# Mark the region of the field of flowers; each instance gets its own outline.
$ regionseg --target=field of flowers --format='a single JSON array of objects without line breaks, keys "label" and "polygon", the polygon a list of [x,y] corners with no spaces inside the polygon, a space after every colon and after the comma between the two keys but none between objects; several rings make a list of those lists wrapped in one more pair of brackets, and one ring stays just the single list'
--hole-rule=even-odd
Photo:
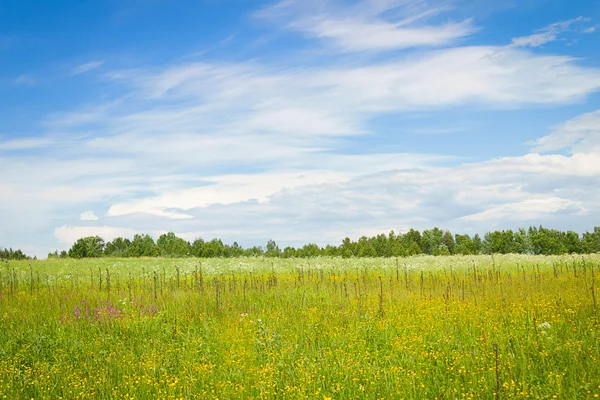
[{"label": "field of flowers", "polygon": [[542,398],[583,399],[600,397],[600,335],[597,304],[600,288],[600,256],[506,256],[479,256],[419,257],[392,259],[344,259],[322,258],[297,260],[247,259],[104,259],[10,262],[0,266],[0,398],[15,399],[213,398],[404,399],[504,399]]}]

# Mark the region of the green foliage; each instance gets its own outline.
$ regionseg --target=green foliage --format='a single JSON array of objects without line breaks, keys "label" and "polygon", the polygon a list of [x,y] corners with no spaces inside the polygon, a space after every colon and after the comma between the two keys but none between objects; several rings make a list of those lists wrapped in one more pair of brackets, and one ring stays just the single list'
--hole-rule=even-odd
[{"label": "green foliage", "polygon": [[417,254],[422,254],[422,250],[421,249],[416,242],[412,242],[409,247],[407,251],[407,255],[410,256],[419,255]]},{"label": "green foliage", "polygon": [[[421,243],[422,237],[420,232],[411,228],[403,237],[404,247],[408,249],[410,249],[411,248],[413,243],[414,243],[421,249],[422,248]],[[419,252],[413,254],[421,254],[422,252],[423,251],[419,250]],[[411,252],[409,250],[409,256]]]},{"label": "green foliage", "polygon": [[468,234],[463,235],[457,234],[455,237],[455,241],[454,254],[470,255],[477,254],[476,246],[474,242]]},{"label": "green foliage", "polygon": [[[551,255],[589,253],[600,252],[600,227],[595,227],[593,231],[584,233],[581,237],[575,232],[549,229],[539,226],[515,231],[507,230],[487,232],[482,240],[479,235],[458,234],[454,235],[449,231],[435,228],[421,232],[411,229],[404,234],[398,234],[393,231],[371,237],[363,236],[356,241],[346,237],[339,246],[329,245],[322,247],[312,242],[298,248],[287,246],[282,251],[274,239],[267,242],[265,249],[259,246],[244,248],[236,242],[231,245],[224,244],[221,239],[215,238],[207,242],[199,238],[190,243],[170,232],[160,236],[156,243],[150,235],[135,235],[134,239],[117,238],[105,245],[101,237],[81,238],[74,244],[69,253],[56,251],[48,255],[49,258],[63,258],[69,256],[74,258],[95,257],[189,257],[212,258],[251,257],[307,258],[325,256],[348,258],[355,257],[367,258],[372,257],[402,257],[422,254],[433,255],[446,255],[459,254],[466,255],[489,254],[528,254]],[[4,250],[0,254],[4,257],[25,257],[20,251]]]},{"label": "green foliage", "polygon": [[448,253],[450,254],[454,254],[455,242],[454,238],[451,232],[447,230],[443,233],[442,240],[442,244],[448,249]]},{"label": "green foliage", "polygon": [[226,256],[226,249],[221,239],[215,239],[205,243],[203,247],[203,257],[210,258],[215,258],[222,257]]},{"label": "green foliage", "polygon": [[593,232],[587,232],[583,235],[582,244],[581,243],[583,252],[588,253],[600,253],[600,226],[594,228]]},{"label": "green foliage", "polygon": [[350,239],[350,238],[346,237],[343,241],[340,250],[341,256],[344,258],[349,258],[355,255],[356,254],[354,250],[355,246],[355,242],[354,244]]},{"label": "green foliage", "polygon": [[275,241],[271,239],[267,242],[265,255],[268,257],[280,257],[281,255],[281,251]]},{"label": "green foliage", "polygon": [[436,227],[430,230],[424,230],[422,234],[421,245],[421,249],[423,253],[430,255],[434,255],[437,249],[442,242],[442,238],[443,234],[442,230]]},{"label": "green foliage", "polygon": [[141,235],[140,234],[136,234],[131,242],[130,246],[128,246],[125,252],[125,257],[156,257],[160,255],[160,250],[155,243],[153,238],[149,235],[145,234]]},{"label": "green foliage", "polygon": [[129,239],[119,237],[106,244],[104,252],[104,256],[115,257],[123,257],[127,255],[128,250],[131,245],[131,241]]},{"label": "green foliage", "polygon": [[0,260],[21,260],[30,259],[30,257],[24,254],[20,249],[14,250],[11,248],[7,249],[3,248],[0,248]]},{"label": "green foliage", "polygon": [[305,245],[300,249],[296,252],[296,257],[300,257],[307,258],[316,257],[320,255],[321,255],[321,250],[318,245],[317,245],[313,243],[310,243]]},{"label": "green foliage", "polygon": [[184,257],[190,255],[191,251],[191,247],[189,243],[183,239],[178,237],[174,233],[170,232],[169,233],[161,235],[157,241],[156,244],[160,250],[161,256],[166,257]]},{"label": "green foliage", "polygon": [[48,253],[47,259],[48,258],[68,258],[69,256],[67,252],[68,251],[62,250],[59,254],[58,250],[53,251],[55,252]]},{"label": "green foliage", "polygon": [[68,252],[68,256],[72,258],[92,258],[101,257],[103,254],[105,243],[101,237],[97,236],[91,236],[87,237],[81,238],[76,241]]},{"label": "green foliage", "polygon": [[254,246],[252,247],[244,250],[243,255],[243,256],[250,257],[257,257],[262,256],[265,254],[263,249],[259,246]]},{"label": "green foliage", "polygon": [[451,254],[448,248],[445,244],[441,243],[443,244],[438,245],[438,247],[434,250],[434,254],[433,255],[439,256],[443,256],[450,255]]}]

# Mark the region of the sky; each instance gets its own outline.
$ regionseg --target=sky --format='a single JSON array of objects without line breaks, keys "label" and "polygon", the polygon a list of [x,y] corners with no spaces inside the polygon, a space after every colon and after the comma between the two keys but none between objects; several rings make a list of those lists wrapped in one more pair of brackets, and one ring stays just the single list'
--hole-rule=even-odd
[{"label": "sky", "polygon": [[0,247],[13,247],[42,258],[55,249],[68,249],[80,236],[101,235],[105,240],[142,233],[159,234],[171,231],[188,240],[217,238],[244,246],[263,245],[271,238],[281,245],[338,244],[345,238],[436,227],[469,234],[539,225],[582,233],[600,224],[600,2],[593,0],[357,0],[351,1],[317,0],[120,0],[64,1],[0,0]]}]

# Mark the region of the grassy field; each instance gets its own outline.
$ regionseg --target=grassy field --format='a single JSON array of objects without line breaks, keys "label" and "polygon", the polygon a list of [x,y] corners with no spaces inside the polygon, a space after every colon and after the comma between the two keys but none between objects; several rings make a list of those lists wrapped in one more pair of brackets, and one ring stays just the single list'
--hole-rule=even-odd
[{"label": "grassy field", "polygon": [[600,396],[600,335],[596,299],[600,294],[600,256],[535,257],[510,255],[493,257],[487,256],[418,257],[395,259],[322,259],[284,260],[258,259],[114,259],[11,262],[0,267],[0,398],[15,399],[213,398],[404,399],[478,399],[541,398],[586,399]]}]

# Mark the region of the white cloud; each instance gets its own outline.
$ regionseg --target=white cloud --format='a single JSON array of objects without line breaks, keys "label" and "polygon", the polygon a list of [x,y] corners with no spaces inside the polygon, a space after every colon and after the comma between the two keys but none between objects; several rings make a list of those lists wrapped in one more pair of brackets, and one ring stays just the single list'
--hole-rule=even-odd
[{"label": "white cloud", "polygon": [[70,226],[67,225],[56,228],[54,231],[55,238],[59,240],[59,242],[66,245],[70,245],[77,241],[79,238],[91,236],[100,236],[107,242],[119,237],[132,237],[139,232],[133,229],[107,226]]},{"label": "white cloud", "polygon": [[536,56],[529,52],[507,47],[464,47],[433,52],[417,59],[410,59],[350,70],[325,71],[319,78],[334,85],[339,102],[364,112],[373,111],[383,112],[392,111],[405,111],[476,102],[482,102],[513,107],[521,103],[558,104],[572,102],[600,88],[600,71],[583,69],[576,66],[571,58],[556,56]]},{"label": "white cloud", "polygon": [[[590,21],[590,18],[585,18],[581,16],[580,17],[551,24],[539,30],[539,32],[528,36],[518,37],[512,39],[513,45],[523,47],[538,47],[547,43],[557,40],[559,34],[569,31],[572,25],[582,22]],[[582,29],[582,33],[592,33],[588,29]]]},{"label": "white cloud", "polygon": [[[301,165],[297,159],[289,164],[289,168],[295,166],[296,170],[285,172],[264,171],[260,173],[250,174],[207,176],[203,179],[205,184],[202,186],[167,192],[158,196],[112,205],[106,214],[113,217],[139,213],[144,213],[176,219],[193,217],[182,212],[197,208],[215,205],[227,205],[252,201],[268,204],[270,196],[279,192],[301,187],[345,182],[357,177],[385,170],[423,166],[447,159],[442,156],[399,154],[348,155],[323,154],[314,156],[306,155]],[[310,164],[318,166],[318,169],[310,168]]]},{"label": "white cloud", "polygon": [[[586,153],[597,152],[600,147],[600,109],[596,111],[584,114],[578,117],[554,127],[552,133],[538,139],[532,143],[533,147],[533,151],[542,152],[559,150],[570,147],[572,151],[580,153]],[[590,159],[590,165],[595,165],[600,164]]]},{"label": "white cloud", "polygon": [[172,209],[189,210],[199,207],[207,207],[214,204],[228,205],[253,200],[265,203],[269,201],[269,196],[287,188],[323,183],[330,183],[347,180],[350,176],[346,173],[337,172],[315,172],[291,173],[265,173],[253,175],[248,174],[211,177],[205,179],[209,184],[205,186],[171,192],[155,197],[129,203],[112,205],[108,211],[108,216],[120,216],[139,212],[172,218],[191,218],[190,215],[177,212],[170,212],[165,210]]},{"label": "white cloud", "polygon": [[[122,73],[120,79],[137,85],[138,90],[130,95],[127,104],[97,113],[84,110],[81,115],[73,114],[66,116],[66,126],[75,127],[90,124],[106,124],[114,135],[98,139],[92,144],[107,146],[122,139],[139,143],[141,148],[154,141],[170,147],[237,145],[244,142],[251,145],[264,137],[263,144],[280,147],[275,153],[297,152],[299,143],[311,148],[331,142],[314,142],[332,136],[364,134],[368,132],[367,123],[370,118],[387,113],[427,110],[470,103],[516,107],[523,104],[565,104],[579,101],[600,88],[600,70],[578,66],[570,57],[536,55],[530,52],[510,47],[482,47],[448,49],[426,53],[417,58],[407,57],[354,67],[333,66],[277,69],[256,64],[230,65],[213,65],[205,63],[189,63],[159,72],[141,71]],[[182,139],[165,144],[161,135],[166,132]],[[255,156],[258,152],[246,151],[246,157]]]},{"label": "white cloud", "polygon": [[457,23],[449,23],[439,26],[428,26],[416,28],[402,27],[402,24],[377,21],[378,22],[370,22],[347,20],[320,20],[315,21],[307,21],[297,26],[315,37],[333,39],[337,45],[345,51],[398,49],[422,46],[438,46],[447,44],[454,40],[468,35],[474,31],[471,21],[467,20]]},{"label": "white cloud", "polygon": [[467,221],[475,221],[479,222],[494,221],[499,221],[509,218],[514,220],[515,216],[519,221],[525,222],[539,219],[563,210],[573,209],[577,213],[584,213],[585,209],[583,209],[580,202],[562,198],[554,197],[543,197],[539,198],[530,198],[520,202],[503,204],[491,207],[481,212],[464,216],[459,219]]},{"label": "white cloud", "polygon": [[96,60],[98,61],[93,61],[85,63],[78,65],[71,70],[71,75],[76,75],[84,73],[94,69],[98,68],[104,64],[104,60]]},{"label": "white cloud", "polygon": [[[334,66],[281,69],[255,64],[214,65],[203,63],[184,64],[160,72],[142,71],[121,74],[121,80],[135,84],[135,90],[127,95],[127,101],[113,100],[106,104],[61,116],[55,114],[48,127],[73,134],[33,139],[28,143],[11,143],[7,149],[53,141],[55,151],[36,157],[7,156],[0,161],[3,170],[18,171],[8,176],[6,198],[13,199],[4,209],[9,213],[26,205],[28,209],[57,210],[67,206],[91,207],[92,202],[107,203],[108,214],[112,219],[142,213],[161,217],[176,222],[198,223],[198,209],[218,205],[234,209],[238,203],[261,201],[266,208],[277,193],[322,185],[333,187],[369,174],[404,168],[431,168],[447,157],[395,153],[364,155],[342,153],[343,136],[371,134],[368,121],[381,115],[473,103],[505,107],[530,104],[564,104],[579,100],[600,88],[600,70],[578,66],[568,57],[535,55],[527,51],[509,47],[464,47],[426,53],[419,59],[403,58],[357,67]],[[525,174],[562,174],[571,170],[582,176],[593,176],[599,172],[592,155],[577,153],[571,157],[530,155],[522,158],[497,160],[476,167],[515,183]],[[368,187],[362,195],[352,191],[342,193],[349,199],[362,198],[368,210],[374,188]],[[347,209],[342,203],[332,209],[334,214],[363,212],[358,201]],[[382,195],[382,199],[395,202],[418,215],[420,211],[414,203]],[[424,179],[422,188],[411,193],[412,198],[435,195],[422,189],[428,185]],[[252,168],[253,172],[231,179],[231,168],[238,170]],[[384,214],[385,204],[375,201],[372,205],[375,215]],[[89,135],[89,125],[101,131],[103,135]],[[484,180],[480,186],[485,187],[486,174],[471,178]]]},{"label": "white cloud", "polygon": [[95,214],[93,211],[86,211],[80,214],[80,220],[85,221],[95,221],[99,219]]},{"label": "white cloud", "polygon": [[32,137],[34,138],[13,139],[2,141],[0,141],[0,151],[7,151],[26,150],[38,148],[46,147],[54,143],[55,140],[48,138]]},{"label": "white cloud", "polygon": [[[451,43],[457,39],[470,35],[476,30],[473,26],[471,20],[456,22],[446,22],[438,25],[425,23],[427,19],[448,9],[441,7],[423,7],[419,1],[389,1],[384,4],[371,1],[363,1],[350,8],[341,8],[329,1],[295,1],[285,0],[263,9],[257,16],[285,23],[288,28],[302,32],[311,37],[330,40],[336,49],[348,52],[358,51],[400,49],[424,46],[439,46]],[[393,20],[385,19],[383,14],[391,14],[392,12],[400,17]]]}]

